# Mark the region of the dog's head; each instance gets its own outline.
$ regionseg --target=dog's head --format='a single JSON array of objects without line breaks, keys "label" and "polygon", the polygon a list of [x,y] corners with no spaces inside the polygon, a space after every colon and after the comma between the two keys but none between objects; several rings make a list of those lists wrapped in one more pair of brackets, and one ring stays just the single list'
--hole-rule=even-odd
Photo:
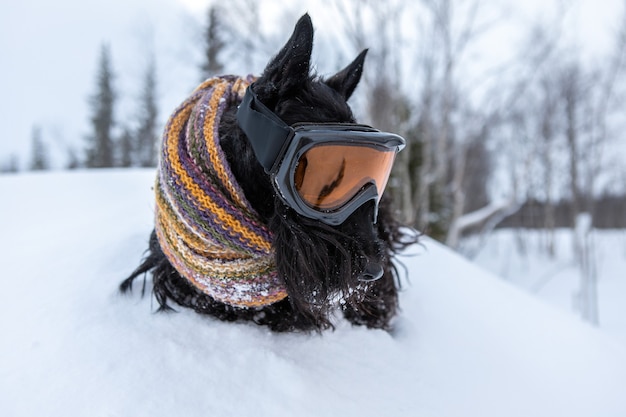
[{"label": "dog's head", "polygon": [[[348,67],[326,80],[311,73],[311,55],[313,43],[313,28],[309,15],[304,15],[298,22],[291,37],[276,56],[270,60],[262,74],[254,84],[257,97],[266,107],[288,125],[300,123],[327,123],[332,122],[347,123],[354,122],[354,117],[347,102],[360,80],[366,53],[366,49]],[[220,127],[221,144],[226,153],[234,175],[239,181],[248,199],[262,217],[269,221],[275,213],[284,211],[284,204],[275,201],[275,192],[271,184],[269,175],[257,159],[247,138],[238,125],[235,132],[231,131],[235,120],[226,118]]]},{"label": "dog's head", "polygon": [[[390,218],[386,204],[382,203],[376,223],[378,205],[370,200],[361,205],[339,224],[332,225],[299,213],[287,204],[277,191],[267,171],[259,161],[250,142],[238,124],[234,112],[224,116],[220,128],[221,144],[234,175],[251,205],[269,226],[274,238],[273,244],[278,271],[286,286],[291,304],[311,321],[324,326],[332,301],[338,301],[344,306],[362,304],[369,285],[384,275],[391,275],[390,246],[395,237],[390,235]],[[313,28],[309,16],[305,15],[298,22],[291,37],[280,51],[269,63],[254,85],[255,98],[287,125],[306,123],[355,123],[354,117],[347,102],[360,81],[366,50],[344,69],[329,78],[321,78],[311,73],[311,54],[313,43]]]}]

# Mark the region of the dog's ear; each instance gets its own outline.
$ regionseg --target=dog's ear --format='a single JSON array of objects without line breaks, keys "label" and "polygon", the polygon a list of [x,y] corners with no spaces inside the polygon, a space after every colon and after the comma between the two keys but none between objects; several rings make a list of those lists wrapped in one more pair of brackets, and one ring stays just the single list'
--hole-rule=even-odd
[{"label": "dog's ear", "polygon": [[356,58],[356,59],[345,68],[325,81],[327,85],[341,94],[346,101],[350,98],[360,80],[362,73],[364,61],[368,50],[364,49]]},{"label": "dog's ear", "polygon": [[258,94],[261,96],[266,95],[283,95],[302,85],[309,78],[310,62],[313,43],[313,28],[311,20],[308,14],[304,14],[298,21],[290,38],[274,58],[269,62],[258,82],[259,88]]}]

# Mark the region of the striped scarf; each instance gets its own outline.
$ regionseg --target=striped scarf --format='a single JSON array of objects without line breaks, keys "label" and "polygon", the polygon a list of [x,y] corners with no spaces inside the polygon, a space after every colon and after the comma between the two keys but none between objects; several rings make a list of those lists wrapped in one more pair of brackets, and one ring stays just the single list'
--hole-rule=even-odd
[{"label": "striped scarf", "polygon": [[247,87],[254,79],[250,76],[245,79],[232,76],[212,78],[201,84],[186,101],[181,104],[168,121],[163,136],[160,163],[155,187],[156,201],[156,232],[162,250],[174,268],[196,288],[220,302],[237,307],[262,307],[276,302],[286,297],[286,291],[277,274],[272,247],[272,236],[266,225],[262,223],[235,180],[219,142],[218,128],[224,111],[240,103]]}]

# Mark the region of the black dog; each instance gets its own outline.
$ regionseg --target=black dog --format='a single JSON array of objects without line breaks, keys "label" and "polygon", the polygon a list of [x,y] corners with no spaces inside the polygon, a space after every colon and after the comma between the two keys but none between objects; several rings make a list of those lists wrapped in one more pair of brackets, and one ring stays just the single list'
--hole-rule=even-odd
[{"label": "black dog", "polygon": [[[237,120],[237,106],[225,110],[219,125],[219,142],[232,172],[250,205],[272,234],[272,251],[278,278],[286,290],[287,298],[262,307],[243,307],[219,301],[192,285],[169,261],[155,231],[151,235],[148,255],[143,262],[121,286],[123,292],[130,289],[135,278],[152,270],[153,292],[160,305],[160,310],[170,310],[167,300],[226,321],[247,320],[266,326],[275,331],[318,330],[332,327],[331,316],[338,308],[351,323],[369,327],[387,329],[398,308],[399,276],[392,259],[396,253],[415,241],[414,234],[393,219],[389,198],[383,198],[378,205],[372,198],[359,206],[340,224],[331,224],[299,213],[287,204],[263,166]],[[354,117],[346,102],[360,80],[366,51],[362,52],[348,67],[326,80],[310,74],[310,61],[314,30],[309,17],[305,15],[299,20],[289,41],[269,63],[254,85],[255,98],[290,127],[303,122],[318,124],[354,124]]]}]

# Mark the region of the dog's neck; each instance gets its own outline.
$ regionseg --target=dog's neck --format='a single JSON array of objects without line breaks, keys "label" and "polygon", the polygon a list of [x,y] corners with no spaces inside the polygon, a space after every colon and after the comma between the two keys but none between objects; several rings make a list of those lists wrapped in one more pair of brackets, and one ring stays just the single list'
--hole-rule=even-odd
[{"label": "dog's neck", "polygon": [[218,129],[221,118],[228,107],[240,103],[247,87],[253,81],[253,77],[243,78],[227,76],[208,79],[174,112],[167,124],[163,138],[162,153],[156,185],[156,233],[163,252],[177,271],[199,290],[219,301],[237,307],[262,307],[283,299],[288,295],[277,274],[272,246],[272,235],[251,206],[232,173],[220,144]]}]

